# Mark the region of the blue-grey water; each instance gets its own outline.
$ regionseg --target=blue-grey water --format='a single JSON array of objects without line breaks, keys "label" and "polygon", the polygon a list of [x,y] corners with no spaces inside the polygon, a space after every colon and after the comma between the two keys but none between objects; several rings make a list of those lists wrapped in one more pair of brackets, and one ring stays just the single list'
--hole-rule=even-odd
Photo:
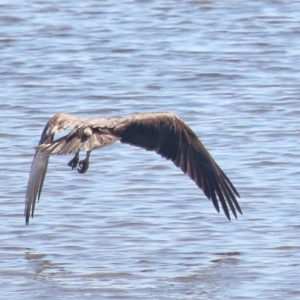
[{"label": "blue-grey water", "polygon": [[[299,151],[300,83],[300,1],[277,0],[247,1],[170,1],[166,0],[98,1],[94,0],[78,1],[19,1],[0,2],[0,171],[1,202],[0,213],[0,299],[232,299],[300,299],[300,156]],[[25,190],[35,146],[48,119],[57,112],[65,112],[84,117],[101,116],[123,116],[136,112],[173,111],[194,130],[239,191],[243,215],[229,223],[223,213],[218,214],[194,183],[171,163],[150,152],[117,143],[110,147],[92,153],[89,172],[82,175],[68,168],[69,156],[55,156],[51,158],[42,196],[30,225],[26,227],[23,215]]]}]

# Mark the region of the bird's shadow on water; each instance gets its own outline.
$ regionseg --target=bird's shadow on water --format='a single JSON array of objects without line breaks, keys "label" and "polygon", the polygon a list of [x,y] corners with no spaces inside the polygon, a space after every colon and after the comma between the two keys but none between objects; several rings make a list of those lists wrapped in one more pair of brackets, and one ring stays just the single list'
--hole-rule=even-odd
[{"label": "bird's shadow on water", "polygon": [[[130,299],[131,295],[144,294],[146,293],[157,299],[185,299],[185,297],[201,297],[201,299],[223,299],[229,296],[228,290],[234,289],[241,284],[243,279],[240,275],[239,267],[242,261],[243,253],[239,252],[215,253],[211,253],[212,259],[203,264],[199,263],[197,267],[194,263],[191,272],[187,265],[180,265],[181,272],[178,270],[168,275],[157,276],[153,280],[153,272],[159,273],[160,271],[154,269],[151,273],[141,271],[139,275],[134,271],[123,272],[116,269],[112,270],[105,269],[99,264],[92,267],[87,267],[83,273],[74,271],[69,271],[69,266],[65,263],[55,263],[48,259],[46,254],[35,253],[32,249],[27,249],[24,254],[25,259],[32,275],[31,279],[37,282],[43,282],[43,287],[46,291],[35,291],[38,293],[48,293],[52,290],[56,294],[68,296],[75,295],[81,295],[87,299],[84,295],[101,295],[102,299],[113,297],[116,299]],[[149,269],[153,269],[153,262],[148,260],[148,264]],[[146,262],[143,261],[144,268]]]},{"label": "bird's shadow on water", "polygon": [[195,300],[201,297],[201,299],[230,299],[230,290],[235,288],[241,284],[242,280],[239,269],[242,262],[242,257],[243,253],[237,252],[228,252],[226,253],[212,253],[211,256],[215,257],[203,265],[194,266],[193,271],[184,275],[177,276],[169,280],[169,284],[174,287],[174,290],[172,296],[176,297],[176,295],[184,295]]},{"label": "bird's shadow on water", "polygon": [[65,263],[54,263],[50,260],[46,258],[47,256],[46,254],[42,254],[36,253],[32,250],[28,251],[26,251],[24,257],[27,262],[29,268],[31,269],[33,277],[34,280],[49,281],[53,277],[57,276],[57,274],[62,273],[66,273],[66,271],[64,267]]}]

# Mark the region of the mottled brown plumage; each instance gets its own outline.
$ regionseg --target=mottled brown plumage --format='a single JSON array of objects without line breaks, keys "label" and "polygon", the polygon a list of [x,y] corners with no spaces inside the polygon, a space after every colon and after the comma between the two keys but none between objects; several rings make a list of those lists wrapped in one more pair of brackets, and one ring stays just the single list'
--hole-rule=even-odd
[{"label": "mottled brown plumage", "polygon": [[[118,140],[122,143],[140,147],[150,151],[154,151],[172,162],[191,178],[203,191],[207,198],[211,199],[215,208],[219,213],[219,201],[226,216],[230,219],[229,207],[233,215],[237,218],[236,210],[242,212],[236,199],[239,195],[232,183],[210,155],[193,131],[173,113],[143,113],[131,115],[123,118],[78,118],[65,114],[57,114],[48,121],[44,129],[31,166],[26,195],[25,214],[26,224],[29,223],[30,211],[33,218],[36,200],[40,197],[50,154],[75,154],[74,158],[68,163],[72,170],[78,166],[77,171],[84,174],[88,170],[90,151],[107,146]],[[54,141],[54,134],[70,127],[74,128],[65,136]],[[86,151],[86,159],[79,161],[79,150]]]}]

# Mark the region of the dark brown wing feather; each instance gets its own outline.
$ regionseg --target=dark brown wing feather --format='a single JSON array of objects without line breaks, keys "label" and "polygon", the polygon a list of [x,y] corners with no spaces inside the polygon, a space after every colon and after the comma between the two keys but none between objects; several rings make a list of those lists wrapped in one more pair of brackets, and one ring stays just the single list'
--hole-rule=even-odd
[{"label": "dark brown wing feather", "polygon": [[211,199],[215,208],[219,213],[219,201],[227,218],[230,219],[230,216],[227,204],[228,204],[234,216],[237,218],[236,209],[241,213],[241,209],[237,201],[235,196],[240,196],[228,178],[213,159],[193,131],[177,117],[171,113],[157,113],[155,114],[144,114],[131,116],[123,119],[120,124],[113,129],[113,133],[120,137],[120,142],[140,147],[150,151],[154,151],[166,159],[170,160],[193,180],[203,191],[207,198]]},{"label": "dark brown wing feather", "polygon": [[[33,218],[35,205],[37,199],[39,200],[41,193],[47,169],[49,158],[49,156],[43,153],[36,151],[32,163],[26,191],[25,208],[24,215],[25,213],[26,225],[30,224],[29,223],[30,213]],[[39,144],[47,143],[51,143],[53,140],[53,136],[48,136],[46,132],[47,127],[45,127],[40,140]]]},{"label": "dark brown wing feather", "polygon": [[[36,200],[39,200],[41,194],[44,181],[46,175],[49,158],[47,154],[37,151],[36,150],[31,166],[27,187],[25,201],[25,208],[24,213],[26,222],[26,226],[29,223],[30,213],[33,218]],[[53,142],[54,134],[67,128],[71,126],[76,126],[79,121],[79,119],[66,114],[56,114],[49,120],[43,130],[39,143],[39,145],[46,144],[50,144]]]}]

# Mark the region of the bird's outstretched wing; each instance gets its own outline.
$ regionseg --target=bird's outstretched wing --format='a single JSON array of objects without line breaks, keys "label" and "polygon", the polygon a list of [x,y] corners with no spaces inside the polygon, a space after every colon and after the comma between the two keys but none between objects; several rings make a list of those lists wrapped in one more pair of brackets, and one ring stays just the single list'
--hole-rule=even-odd
[{"label": "bird's outstretched wing", "polygon": [[[25,209],[24,213],[26,221],[26,226],[29,222],[30,212],[32,217],[33,217],[36,200],[40,198],[41,192],[47,169],[49,158],[47,154],[40,152],[36,151],[32,163],[29,176],[26,193],[25,204]],[[39,145],[44,144],[51,144],[54,138],[54,134],[63,130],[71,126],[76,126],[81,120],[72,116],[65,114],[57,114],[50,119],[45,126],[40,139]]]},{"label": "bird's outstretched wing", "polygon": [[50,143],[45,143],[40,145],[36,148],[38,153],[50,155],[53,154],[60,154],[75,153],[79,150],[91,151],[95,148],[102,147],[112,141],[119,139],[121,142],[143,148],[149,151],[154,151],[166,159],[170,160],[193,180],[203,191],[207,198],[211,199],[215,208],[219,213],[219,201],[228,220],[230,218],[229,207],[235,217],[237,218],[236,210],[242,213],[241,209],[236,199],[239,195],[236,189],[205,148],[194,132],[182,121],[178,117],[172,113],[146,113],[144,114],[135,114],[124,118],[104,119],[87,119],[78,126],[66,136]]},{"label": "bird's outstretched wing", "polygon": [[217,164],[193,131],[173,113],[151,113],[147,114],[138,114],[130,116],[121,120],[119,125],[114,128],[114,133],[121,138],[120,142],[140,147],[150,151],[154,151],[166,159],[170,160],[193,180],[203,191],[207,198],[211,199],[215,208],[219,213],[219,201],[227,218],[230,220],[229,206],[235,218],[237,218],[236,209],[242,214],[241,209],[236,199],[239,194],[229,179]]}]

